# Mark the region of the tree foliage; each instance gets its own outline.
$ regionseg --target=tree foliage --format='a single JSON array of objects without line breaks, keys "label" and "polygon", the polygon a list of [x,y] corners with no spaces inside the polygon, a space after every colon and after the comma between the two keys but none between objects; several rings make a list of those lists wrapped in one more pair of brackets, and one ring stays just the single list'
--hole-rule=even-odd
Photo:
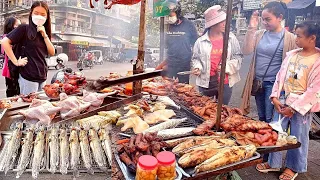
[{"label": "tree foliage", "polygon": [[182,8],[182,13],[185,14],[194,14],[196,18],[197,19],[203,17],[204,12],[210,7],[214,5],[221,5],[223,8],[226,4],[224,0],[182,0],[180,1]]}]

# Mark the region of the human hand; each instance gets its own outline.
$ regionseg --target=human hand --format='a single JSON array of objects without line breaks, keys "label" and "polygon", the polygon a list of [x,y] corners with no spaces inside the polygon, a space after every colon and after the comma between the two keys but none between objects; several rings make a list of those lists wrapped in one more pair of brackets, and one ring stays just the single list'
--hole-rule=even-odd
[{"label": "human hand", "polygon": [[280,113],[281,113],[282,108],[284,108],[284,105],[277,99],[279,98],[274,98],[276,97],[272,98],[272,101],[277,112]]},{"label": "human hand", "polygon": [[250,20],[249,27],[253,28],[257,28],[259,23],[259,11],[257,10],[254,12],[253,13]]},{"label": "human hand", "polygon": [[20,56],[17,62],[16,66],[24,66],[28,63],[27,58],[28,57],[21,58],[21,56]]},{"label": "human hand", "polygon": [[280,110],[282,111],[280,113],[285,117],[292,118],[294,114],[293,110],[289,107],[286,107]]},{"label": "human hand", "polygon": [[198,76],[202,73],[201,72],[199,68],[196,68],[192,70],[192,74]]},{"label": "human hand", "polygon": [[43,37],[46,37],[47,36],[46,31],[44,26],[38,26],[37,28],[37,32],[40,32]]}]

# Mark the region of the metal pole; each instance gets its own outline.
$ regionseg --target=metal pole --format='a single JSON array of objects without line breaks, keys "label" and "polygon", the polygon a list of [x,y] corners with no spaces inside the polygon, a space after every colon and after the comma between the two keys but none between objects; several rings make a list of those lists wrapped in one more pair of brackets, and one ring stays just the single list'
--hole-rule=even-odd
[{"label": "metal pole", "polygon": [[162,62],[164,59],[164,17],[160,17],[160,57],[159,62]]},{"label": "metal pole", "polygon": [[227,16],[225,29],[223,45],[222,61],[221,68],[220,79],[218,95],[218,104],[216,120],[216,128],[218,132],[220,128],[221,117],[221,114],[223,101],[224,85],[225,73],[227,56],[228,52],[227,53],[228,48],[228,44],[230,28],[232,12],[232,6],[233,0],[228,0],[227,9],[227,13],[226,11]]},{"label": "metal pole", "polygon": [[[139,37],[138,54],[136,63],[133,67],[133,74],[138,74],[143,72],[144,67],[144,63],[145,49],[144,51],[145,45],[145,41],[146,27],[145,20],[146,4],[146,0],[142,0],[141,2],[140,17]],[[135,81],[133,84],[133,94],[136,94],[141,93],[142,87],[142,81]]]}]

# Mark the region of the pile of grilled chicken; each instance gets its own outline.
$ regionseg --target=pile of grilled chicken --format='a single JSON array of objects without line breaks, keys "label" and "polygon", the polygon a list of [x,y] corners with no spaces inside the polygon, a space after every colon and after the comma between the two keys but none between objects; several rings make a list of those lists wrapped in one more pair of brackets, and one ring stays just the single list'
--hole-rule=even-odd
[{"label": "pile of grilled chicken", "polygon": [[130,139],[120,140],[118,141],[117,150],[118,153],[122,162],[124,162],[129,169],[130,171],[135,172],[139,157],[143,155],[151,155],[155,156],[160,152],[161,148],[166,147],[167,147],[167,145],[162,139],[162,138],[157,136],[157,133],[147,133],[143,134],[141,133],[131,137]]}]

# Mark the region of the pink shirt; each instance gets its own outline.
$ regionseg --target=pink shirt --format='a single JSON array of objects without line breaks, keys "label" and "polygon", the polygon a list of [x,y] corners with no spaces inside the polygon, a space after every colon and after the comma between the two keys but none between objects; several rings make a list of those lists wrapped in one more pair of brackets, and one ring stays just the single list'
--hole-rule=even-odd
[{"label": "pink shirt", "polygon": [[[286,100],[286,104],[294,109],[301,114],[304,115],[309,112],[320,112],[320,57],[315,62],[310,71],[307,78],[307,87],[306,91],[302,94],[296,94],[290,93]],[[296,49],[288,52],[286,57],[283,62],[280,70],[277,75],[270,98],[274,97],[279,98],[282,90],[283,90],[287,72],[289,67],[291,57],[296,55],[301,49]],[[320,54],[320,50],[318,47],[317,50]]]},{"label": "pink shirt", "polygon": [[[5,78],[10,78],[10,73],[8,65],[8,60],[9,62],[8,56],[4,55],[4,60],[2,72],[2,76],[7,77]],[[4,54],[4,50],[2,46],[1,49],[1,54]],[[5,33],[2,37],[2,38],[6,37],[6,35]]]},{"label": "pink shirt", "polygon": [[[211,63],[210,76],[212,76],[216,75],[218,68],[222,58],[223,46],[223,39],[219,39],[217,40],[211,41],[212,47],[211,53],[210,55]],[[228,76],[227,73],[225,79],[224,84],[228,84]]]}]

